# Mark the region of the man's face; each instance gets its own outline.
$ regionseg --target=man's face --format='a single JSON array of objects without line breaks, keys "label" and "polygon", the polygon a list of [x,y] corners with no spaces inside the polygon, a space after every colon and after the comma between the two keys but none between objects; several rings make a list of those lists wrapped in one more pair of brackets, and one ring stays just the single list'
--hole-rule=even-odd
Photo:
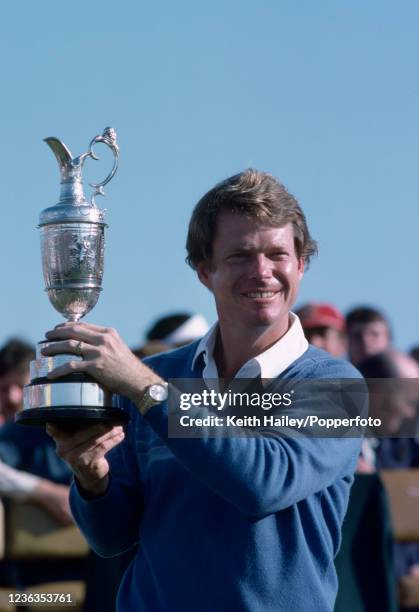
[{"label": "man's face", "polygon": [[220,323],[226,323],[237,328],[270,328],[282,334],[288,329],[288,313],[295,300],[304,269],[304,261],[297,258],[294,247],[294,236],[291,223],[279,228],[266,226],[237,213],[222,212],[218,220],[217,230],[213,243],[213,252],[211,264],[204,263],[198,264],[198,274],[202,283],[214,293]]},{"label": "man's face", "polygon": [[12,370],[2,377],[0,379],[0,416],[6,421],[14,420],[14,415],[22,408],[23,402],[23,387],[29,383],[29,372],[27,367],[24,368]]},{"label": "man's face", "polygon": [[359,364],[364,360],[389,348],[390,342],[389,330],[387,324],[383,321],[375,321],[367,323],[355,323],[350,326],[348,330],[349,352],[349,356],[353,364]]},{"label": "man's face", "polygon": [[333,356],[338,358],[343,356],[346,352],[347,346],[345,335],[341,332],[334,328],[325,326],[318,326],[320,327],[311,328],[304,330],[305,335],[308,341],[315,346],[324,350]]}]

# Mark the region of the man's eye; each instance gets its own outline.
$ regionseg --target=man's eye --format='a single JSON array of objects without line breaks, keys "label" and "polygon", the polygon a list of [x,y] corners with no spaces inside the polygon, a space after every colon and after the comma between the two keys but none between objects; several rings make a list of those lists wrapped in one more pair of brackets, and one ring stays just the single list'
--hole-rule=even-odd
[{"label": "man's eye", "polygon": [[270,254],[270,258],[275,260],[284,259],[287,257],[287,253],[280,251],[276,252],[274,252]]},{"label": "man's eye", "polygon": [[233,254],[228,257],[229,261],[238,261],[242,260],[247,256],[243,253],[235,253],[237,254]]}]

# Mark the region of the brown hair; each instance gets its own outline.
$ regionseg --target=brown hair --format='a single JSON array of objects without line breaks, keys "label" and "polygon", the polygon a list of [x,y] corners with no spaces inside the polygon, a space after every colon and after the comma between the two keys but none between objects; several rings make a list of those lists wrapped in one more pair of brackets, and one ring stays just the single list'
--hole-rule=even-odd
[{"label": "brown hair", "polygon": [[20,370],[25,371],[29,366],[29,362],[35,358],[35,350],[33,346],[18,338],[12,338],[0,348],[0,377],[6,376],[11,370]]},{"label": "brown hair", "polygon": [[253,169],[248,169],[219,183],[201,198],[193,211],[189,225],[186,245],[187,253],[186,261],[194,270],[200,261],[210,261],[212,257],[212,246],[216,231],[218,218],[221,212],[232,212],[246,216],[271,227],[283,227],[288,223],[292,223],[294,234],[294,247],[298,258],[303,258],[307,266],[312,255],[317,253],[317,244],[310,236],[304,214],[294,196],[287,191],[285,187],[270,174],[257,171]]},{"label": "brown hair", "polygon": [[373,307],[367,306],[362,305],[352,309],[347,313],[346,318],[346,323],[347,329],[357,324],[365,325],[369,323],[376,322],[380,322],[384,323],[387,327],[390,338],[392,335],[390,324],[388,320],[382,312],[377,309]]}]

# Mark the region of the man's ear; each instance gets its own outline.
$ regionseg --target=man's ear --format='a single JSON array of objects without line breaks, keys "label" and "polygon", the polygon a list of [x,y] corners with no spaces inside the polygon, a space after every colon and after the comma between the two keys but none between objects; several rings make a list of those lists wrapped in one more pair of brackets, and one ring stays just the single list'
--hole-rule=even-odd
[{"label": "man's ear", "polygon": [[305,270],[305,259],[301,257],[298,261],[298,266],[299,280],[301,280],[304,274]]},{"label": "man's ear", "polygon": [[202,261],[197,264],[196,269],[198,277],[200,281],[205,287],[211,291],[212,290],[211,273],[210,275],[211,269],[209,263],[204,261]]}]

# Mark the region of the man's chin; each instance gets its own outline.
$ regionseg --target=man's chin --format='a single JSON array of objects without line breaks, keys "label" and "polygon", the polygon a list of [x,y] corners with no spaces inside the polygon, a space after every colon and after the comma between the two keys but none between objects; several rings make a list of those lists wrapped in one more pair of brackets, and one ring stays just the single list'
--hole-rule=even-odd
[{"label": "man's chin", "polygon": [[275,313],[267,311],[261,311],[252,314],[249,318],[249,324],[253,327],[260,327],[269,328],[277,326],[281,326],[283,317],[280,313]]}]

